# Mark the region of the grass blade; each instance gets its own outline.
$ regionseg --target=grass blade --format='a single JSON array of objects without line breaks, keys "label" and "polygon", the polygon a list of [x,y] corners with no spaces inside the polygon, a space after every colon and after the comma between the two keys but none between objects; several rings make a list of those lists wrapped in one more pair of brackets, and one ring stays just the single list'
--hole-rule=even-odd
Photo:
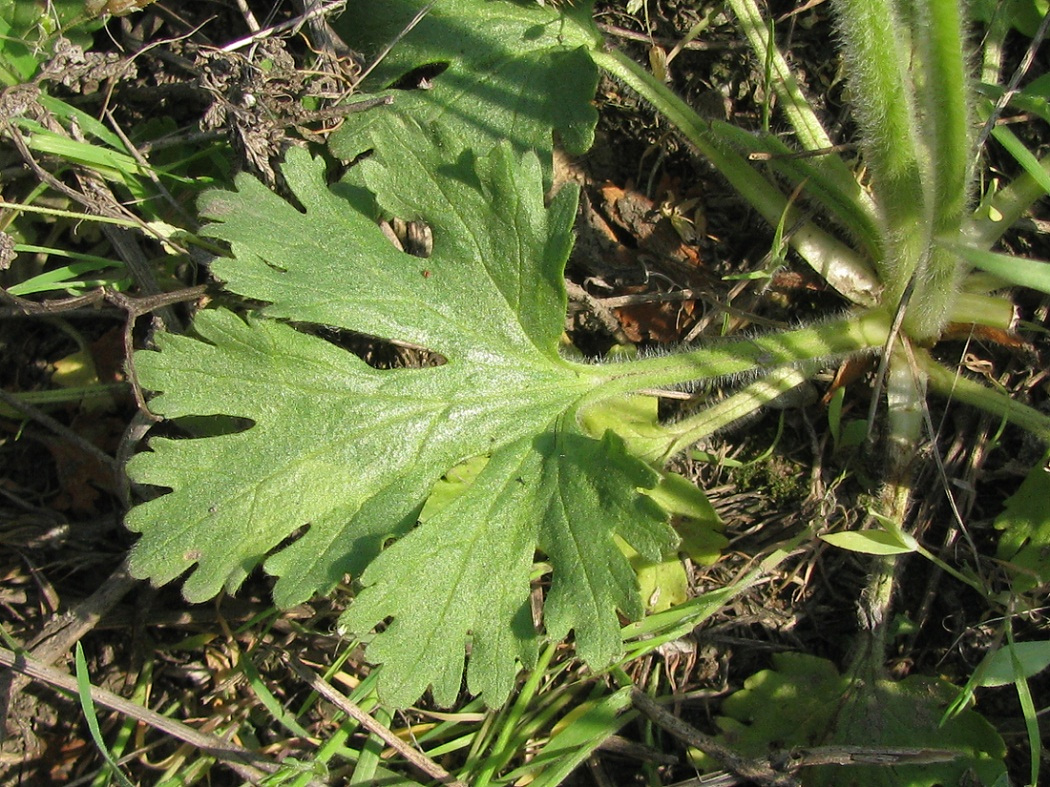
[{"label": "grass blade", "polygon": [[940,245],[974,266],[1014,285],[1026,287],[1050,294],[1050,263],[1039,260],[1018,257],[1011,255],[987,251],[955,243],[945,242]]},{"label": "grass blade", "polygon": [[75,651],[75,659],[78,694],[82,710],[92,738],[98,750],[108,765],[121,787],[134,787],[133,783],[121,771],[118,764],[111,754],[101,733],[98,723],[93,700],[91,696],[91,685],[82,645],[78,642]]},{"label": "grass blade", "polygon": [[545,763],[550,762],[531,783],[532,787],[555,787],[561,784],[575,768],[596,750],[598,746],[632,718],[632,714],[621,715],[623,711],[631,706],[631,687],[625,687],[603,698],[585,703],[574,710],[567,719],[560,722],[561,728],[536,755],[527,767],[530,772]]},{"label": "grass blade", "polygon": [[992,135],[1021,166],[1028,175],[1033,178],[1036,182],[1046,193],[1050,195],[1050,174],[1041,166],[1039,161],[1035,156],[1007,126],[997,126],[991,131]]}]

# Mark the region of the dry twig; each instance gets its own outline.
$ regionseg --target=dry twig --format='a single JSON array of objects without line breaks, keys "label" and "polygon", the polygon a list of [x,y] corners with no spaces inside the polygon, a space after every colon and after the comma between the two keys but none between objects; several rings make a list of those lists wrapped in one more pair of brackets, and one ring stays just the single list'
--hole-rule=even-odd
[{"label": "dry twig", "polygon": [[456,779],[447,771],[427,756],[407,744],[338,691],[306,667],[293,653],[285,651],[282,656],[291,669],[315,691],[359,723],[366,729],[377,736],[415,767],[429,777],[451,787],[468,787],[465,783]]},{"label": "dry twig", "polygon": [[[189,726],[131,702],[109,691],[92,686],[90,693],[94,703],[140,721],[162,732],[210,754],[252,784],[258,784],[269,774],[277,773],[282,767],[264,756],[213,735],[201,732]],[[0,648],[0,664],[15,672],[46,684],[67,694],[78,695],[77,681],[73,676],[48,666],[36,659],[23,653],[16,653],[5,648]],[[313,787],[322,787],[322,783],[312,780],[307,783]]]}]

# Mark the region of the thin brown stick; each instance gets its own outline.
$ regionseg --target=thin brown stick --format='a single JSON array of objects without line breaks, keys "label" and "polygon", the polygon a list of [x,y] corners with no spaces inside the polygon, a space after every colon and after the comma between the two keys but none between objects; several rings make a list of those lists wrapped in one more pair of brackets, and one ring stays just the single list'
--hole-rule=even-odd
[{"label": "thin brown stick", "polygon": [[582,287],[566,279],[565,283],[569,299],[583,304],[599,321],[607,332],[615,338],[618,343],[626,345],[631,342],[624,332],[620,323],[603,301],[591,295]]},{"label": "thin brown stick", "polygon": [[739,784],[738,776],[762,785],[801,785],[794,773],[803,768],[831,765],[923,765],[954,761],[965,754],[961,751],[920,747],[892,747],[833,745],[793,749],[771,753],[768,759],[747,759],[715,739],[701,732],[672,714],[637,688],[632,691],[632,702],[641,712],[666,731],[717,760],[736,776],[727,779],[721,778],[714,782],[701,781],[680,783],[684,784]]},{"label": "thin brown stick", "polygon": [[105,292],[101,287],[83,295],[60,299],[51,299],[38,302],[14,295],[0,287],[0,300],[7,302],[11,305],[8,310],[0,311],[0,317],[7,316],[46,316],[81,309],[95,305],[104,300]]},{"label": "thin brown stick", "polygon": [[138,317],[157,309],[170,309],[171,304],[200,298],[206,290],[206,285],[199,285],[176,291],[133,298],[116,291],[106,291],[105,296],[107,301],[125,311],[126,317],[124,334],[125,368],[135,399],[141,413],[155,421],[160,421],[159,417],[153,415],[148,407],[133,364],[134,343],[133,338],[134,325]]},{"label": "thin brown stick", "polygon": [[[126,565],[121,565],[94,593],[65,612],[53,615],[46,623],[41,631],[27,645],[29,655],[36,664],[46,667],[68,653],[75,643],[95,627],[102,617],[118,603],[137,582],[128,572]],[[0,675],[0,740],[8,713],[16,696],[30,681],[29,675]]]},{"label": "thin brown stick", "polygon": [[293,654],[287,651],[282,654],[284,659],[291,669],[315,691],[359,723],[406,759],[409,763],[429,777],[451,787],[468,787],[465,783],[456,779],[447,771],[427,756],[408,745],[386,727],[378,722],[354,703],[309,669]]},{"label": "thin brown stick", "polygon": [[[233,770],[242,778],[253,784],[257,784],[269,774],[277,773],[281,767],[264,756],[213,735],[201,732],[187,725],[132,702],[104,689],[92,686],[89,693],[96,704],[140,721],[162,732],[208,753]],[[79,695],[77,681],[73,676],[48,666],[28,655],[0,647],[0,665],[73,696]],[[322,787],[320,782],[310,781],[311,787]]]},{"label": "thin brown stick", "polygon": [[878,765],[882,766],[925,765],[955,761],[965,754],[961,751],[941,749],[910,747],[873,747],[841,745],[806,748],[793,751],[783,756],[790,759],[791,769],[828,765]]},{"label": "thin brown stick", "polygon": [[[808,767],[835,765],[921,765],[952,761],[961,756],[960,752],[946,750],[893,747],[827,746],[793,750],[782,755],[784,761],[792,770]],[[721,771],[674,783],[673,787],[736,787],[746,781],[737,774]],[[778,755],[774,755],[773,760],[778,762]]]},{"label": "thin brown stick", "polygon": [[800,787],[801,782],[791,774],[775,770],[769,760],[745,758],[735,751],[683,721],[668,711],[643,692],[636,688],[631,693],[632,702],[636,708],[657,725],[675,737],[696,748],[719,762],[727,769],[760,785],[767,785],[771,787]]},{"label": "thin brown stick", "polygon": [[324,5],[316,5],[308,11],[293,18],[272,26],[262,29],[257,29],[247,36],[227,44],[220,49],[225,52],[235,51],[250,45],[260,40],[274,36],[297,28],[313,19],[341,10],[345,7],[345,0],[338,0]]},{"label": "thin brown stick", "polygon": [[34,659],[43,664],[52,664],[72,649],[74,645],[96,626],[99,622],[139,581],[132,576],[124,562],[89,596],[73,606],[64,613],[52,616],[40,632],[26,644]]}]

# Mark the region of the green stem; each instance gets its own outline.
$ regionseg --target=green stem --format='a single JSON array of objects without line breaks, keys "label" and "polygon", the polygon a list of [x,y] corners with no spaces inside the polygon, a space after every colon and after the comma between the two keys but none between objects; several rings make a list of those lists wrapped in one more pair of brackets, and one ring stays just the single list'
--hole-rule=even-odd
[{"label": "green stem", "polygon": [[[906,522],[911,499],[913,468],[924,427],[923,410],[925,404],[926,376],[909,362],[912,353],[905,337],[900,336],[896,347],[888,360],[886,388],[887,394],[886,482],[880,495],[879,515],[897,523]],[[899,554],[873,558],[872,570],[862,596],[862,622],[869,636],[868,647],[861,649],[871,668],[880,669],[885,654]]]},{"label": "green stem", "polygon": [[790,236],[790,244],[831,286],[858,305],[871,306],[877,302],[880,284],[865,260],[849,247],[802,217],[778,188],[754,169],[746,159],[726,144],[724,137],[717,132],[719,124],[713,121],[705,121],[666,86],[624,54],[616,50],[597,49],[591,52],[592,59],[601,68],[636,92],[677,128],[680,132],[772,226],[777,226],[786,215],[786,226],[799,225]]},{"label": "green stem", "polygon": [[917,363],[927,376],[931,390],[947,398],[979,408],[1026,430],[1044,442],[1050,444],[1050,417],[1031,407],[1011,398],[1005,393],[989,388],[939,364],[923,351],[915,348],[914,356]]},{"label": "green stem", "polygon": [[[894,522],[905,522],[911,499],[912,468],[923,429],[922,407],[926,379],[915,379],[904,351],[898,348],[889,360],[887,386],[888,433],[886,443],[887,458],[886,483],[881,492],[878,514]],[[881,673],[887,645],[887,633],[890,621],[899,555],[873,557],[871,571],[861,597],[860,609],[862,628],[867,632],[867,642],[859,648],[854,667],[858,668],[865,663],[873,671]]]},{"label": "green stem", "polygon": [[[988,205],[982,206],[964,227],[962,235],[970,245],[985,249],[991,248],[1000,238],[1035,202],[1045,196],[1047,192],[1034,177],[1026,172],[1018,177],[995,195]],[[1039,167],[1050,176],[1050,154],[1039,160]]]},{"label": "green stem", "polygon": [[911,58],[907,29],[893,0],[838,0],[835,5],[837,27],[842,40],[842,50],[851,91],[857,99],[853,109],[861,128],[861,141],[877,202],[887,214],[888,230],[893,234],[908,227],[909,217],[922,216],[925,197],[922,191],[920,167],[921,160],[918,124],[908,68]]},{"label": "green stem", "polygon": [[1002,75],[1002,65],[1005,41],[1010,31],[1011,14],[1008,6],[1004,4],[999,6],[992,16],[985,33],[983,42],[980,75],[981,81],[988,85],[999,85]]},{"label": "green stem", "polygon": [[[888,488],[898,486],[905,490],[910,487],[911,470],[922,436],[924,425],[923,408],[925,404],[926,378],[921,369],[914,369],[908,362],[908,348],[899,344],[889,359],[886,390],[888,430],[886,447],[889,453],[887,460]],[[881,512],[898,522],[904,521],[907,507],[905,491],[900,500],[895,492],[891,504],[886,507],[893,513]],[[898,342],[908,342],[907,338],[900,336]]]},{"label": "green stem", "polygon": [[929,0],[920,4],[926,16],[917,27],[916,31],[924,59],[923,78],[919,87],[927,117],[924,126],[928,129],[925,138],[930,151],[930,169],[933,224],[935,233],[956,231],[968,205],[972,186],[971,177],[972,157],[970,139],[972,97],[967,87],[968,83],[963,46],[961,11],[957,0]]},{"label": "green stem", "polygon": [[884,302],[890,309],[899,302],[926,253],[930,234],[922,172],[922,159],[915,104],[908,67],[911,58],[910,41],[894,0],[838,0],[835,5],[837,27],[842,40],[842,52],[852,94],[858,98],[854,110],[860,129],[860,140],[865,162],[870,171],[870,187],[882,212],[886,245],[883,256],[875,261],[885,288]]},{"label": "green stem", "polygon": [[763,165],[791,183],[792,187],[803,187],[805,195],[818,203],[844,228],[845,232],[862,250],[864,259],[876,259],[884,254],[879,218],[869,195],[863,192],[855,179],[845,184],[828,172],[828,160],[833,160],[845,167],[842,159],[833,154],[810,157],[801,157],[774,134],[756,134],[720,121],[712,123],[712,130],[725,142],[763,161]]},{"label": "green stem", "polygon": [[930,244],[930,239],[924,238],[925,248],[919,263],[914,290],[904,322],[905,332],[916,341],[922,343],[931,343],[940,337],[954,309],[962,285],[964,272],[958,255],[942,247]]},{"label": "green stem", "polygon": [[[918,102],[924,109],[921,140],[928,151],[922,178],[928,183],[927,195],[932,235],[957,234],[969,205],[972,186],[971,116],[972,97],[967,88],[967,75],[963,49],[962,23],[958,0],[930,0],[917,5],[918,17],[913,31],[920,53],[921,77],[913,78]],[[931,339],[942,333],[960,286],[963,269],[957,256],[937,248],[928,248],[920,261],[921,266],[912,301],[918,308],[910,311],[904,326],[917,341]]]},{"label": "green stem", "polygon": [[854,644],[856,654],[851,665],[850,672],[872,673],[880,677],[884,676],[883,662],[885,657],[887,642],[887,634],[894,591],[897,556],[877,556],[872,558],[872,567],[858,605],[861,618],[860,622],[865,636],[859,636]]},{"label": "green stem", "polygon": [[788,366],[754,382],[741,391],[697,413],[666,427],[672,432],[673,440],[664,454],[657,461],[662,465],[676,455],[701,439],[757,410],[806,381],[809,377],[803,370]]},{"label": "green stem", "polygon": [[100,215],[89,214],[41,206],[16,203],[11,203],[0,199],[0,208],[10,209],[16,211],[34,213],[64,218],[108,224],[129,228],[139,228],[143,225],[141,221]]},{"label": "green stem", "polygon": [[1017,321],[1017,310],[1014,304],[1005,298],[968,292],[962,292],[956,300],[952,311],[949,316],[950,321],[959,323],[981,325],[997,328],[1006,331],[1015,329]]},{"label": "green stem", "polygon": [[[766,23],[755,0],[728,0],[728,4],[735,15],[759,62],[769,62],[772,72],[771,85],[779,100],[783,111],[792,127],[799,142],[806,151],[818,151],[833,147],[834,143],[828,135],[798,83],[792,70],[779,50],[770,45]],[[870,216],[874,216],[874,207],[869,198],[861,189],[854,175],[842,159],[833,154],[818,158],[819,165],[840,189],[850,194],[853,198]]]},{"label": "green stem", "polygon": [[[890,318],[882,311],[871,311],[856,317],[843,319],[793,331],[718,343],[690,351],[625,363],[610,364],[600,368],[607,377],[607,382],[596,389],[580,406],[587,406],[598,401],[646,389],[663,387],[757,372],[769,372],[783,366],[846,355],[882,347],[889,332]],[[588,374],[594,374],[594,366],[588,366]]]},{"label": "green stem", "polygon": [[928,560],[940,569],[956,579],[970,587],[987,599],[991,600],[988,588],[973,578],[966,575],[944,562],[921,545],[916,545],[916,552]]}]

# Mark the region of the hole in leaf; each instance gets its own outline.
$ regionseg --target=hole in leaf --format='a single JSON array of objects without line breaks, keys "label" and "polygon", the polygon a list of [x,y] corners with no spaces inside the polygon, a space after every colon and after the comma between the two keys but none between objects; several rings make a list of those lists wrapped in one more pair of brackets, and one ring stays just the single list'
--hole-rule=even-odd
[{"label": "hole in leaf", "polygon": [[268,558],[277,553],[282,551],[304,536],[311,526],[309,522],[296,528],[276,545],[267,552],[266,557]]},{"label": "hole in leaf", "polygon": [[216,437],[236,434],[247,431],[255,425],[255,420],[248,418],[225,415],[211,415],[207,416],[185,416],[173,419],[169,423],[177,429],[180,434],[173,436],[186,436],[194,438]]},{"label": "hole in leaf", "polygon": [[419,66],[406,73],[390,85],[390,89],[403,90],[430,89],[432,85],[432,80],[449,68],[449,62],[436,62]]},{"label": "hole in leaf", "polygon": [[388,341],[372,336],[334,327],[313,324],[293,323],[298,330],[317,336],[342,349],[349,351],[375,369],[422,368],[442,366],[447,363],[447,358],[426,348],[392,341]]},{"label": "hole in leaf", "polygon": [[431,228],[424,222],[418,220],[408,221],[399,218],[395,218],[383,224],[383,231],[386,236],[396,248],[408,254],[419,258],[426,259],[430,257],[433,249],[433,237]]}]

